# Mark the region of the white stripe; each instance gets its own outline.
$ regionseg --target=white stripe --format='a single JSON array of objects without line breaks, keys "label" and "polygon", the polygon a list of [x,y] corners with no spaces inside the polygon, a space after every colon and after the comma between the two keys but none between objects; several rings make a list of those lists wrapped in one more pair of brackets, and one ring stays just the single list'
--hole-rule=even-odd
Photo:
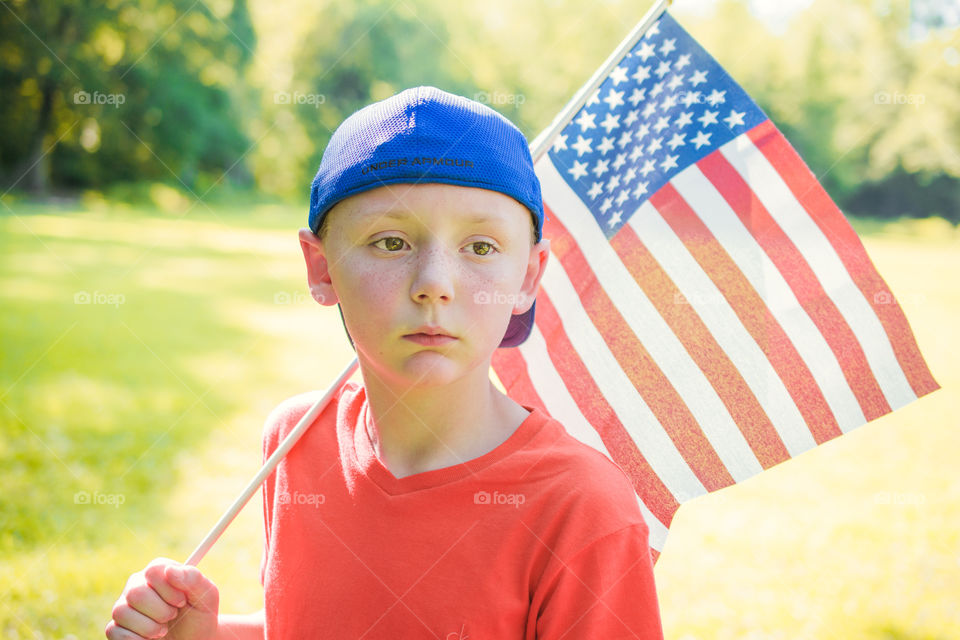
[{"label": "white stripe", "polygon": [[565,333],[605,399],[657,475],[679,503],[707,492],[625,373],[581,305],[578,295],[559,261],[549,260],[540,285],[555,307],[562,323]]},{"label": "white stripe", "polygon": [[777,171],[746,135],[742,135],[721,147],[721,152],[750,186],[769,213],[798,249],[862,346],[869,365],[890,406],[895,409],[917,399],[895,355],[888,336],[878,318],[825,236],[791,191]]},{"label": "white stripe", "polygon": [[685,297],[680,303],[689,305],[699,317],[741,375],[782,439],[790,438],[798,449],[815,444],[810,439],[796,439],[791,435],[798,430],[809,431],[804,419],[777,372],[721,292],[654,206],[647,200],[629,220],[629,224],[657,262]]},{"label": "white stripe", "polygon": [[686,405],[724,466],[737,483],[763,470],[754,453],[716,392],[667,323],[663,319],[624,265],[589,211],[558,173],[546,154],[536,166],[543,188],[543,192],[553,211],[579,245],[585,258],[603,289],[629,326]]},{"label": "white stripe", "polygon": [[[535,390],[551,416],[558,420],[569,434],[584,443],[596,449],[613,460],[598,433],[583,415],[551,360],[542,334],[535,323],[530,335],[524,343],[519,346],[520,352],[526,363],[528,375]],[[669,530],[647,507],[639,495],[638,503],[649,530],[649,545],[658,551],[662,551]]]},{"label": "white stripe", "polygon": [[[740,270],[782,328],[811,373],[842,430],[848,430],[861,425],[866,421],[859,404],[848,384],[837,359],[824,337],[802,307],[783,276],[723,197],[697,166],[692,165],[673,178],[671,182],[681,196],[696,213]],[[786,431],[798,449],[796,453],[787,446],[793,456],[816,445],[809,428],[798,412],[798,422]]]}]

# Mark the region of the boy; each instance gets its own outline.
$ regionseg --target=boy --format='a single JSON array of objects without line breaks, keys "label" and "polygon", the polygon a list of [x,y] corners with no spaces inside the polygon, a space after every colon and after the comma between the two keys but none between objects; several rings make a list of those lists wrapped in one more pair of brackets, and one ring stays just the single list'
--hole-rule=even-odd
[{"label": "boy", "polygon": [[[160,558],[131,578],[106,631],[108,638],[166,637],[181,638],[423,638],[454,639],[662,638],[646,529],[631,482],[611,460],[567,434],[559,422],[500,393],[488,378],[493,350],[522,344],[532,328],[538,286],[548,260],[549,240],[541,238],[544,209],[526,140],[515,126],[489,107],[432,87],[417,87],[363,108],[346,119],[332,136],[312,186],[309,228],[299,231],[310,290],[319,304],[338,304],[364,383],[347,382],[264,484],[265,549],[260,573],[265,590],[265,610],[249,616],[218,616],[218,590],[195,568]],[[322,391],[293,396],[275,409],[266,422],[263,453],[267,458]]]}]

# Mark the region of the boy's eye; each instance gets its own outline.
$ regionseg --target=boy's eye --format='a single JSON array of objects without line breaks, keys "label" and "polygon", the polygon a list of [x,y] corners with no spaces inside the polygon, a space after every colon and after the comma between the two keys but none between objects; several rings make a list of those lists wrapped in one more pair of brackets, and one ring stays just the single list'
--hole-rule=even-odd
[{"label": "boy's eye", "polygon": [[396,237],[385,237],[378,240],[373,243],[375,246],[379,246],[379,243],[384,243],[383,249],[392,252],[398,251],[403,248],[404,244],[403,239]]},{"label": "boy's eye", "polygon": [[474,251],[476,255],[487,255],[494,250],[493,245],[490,243],[482,241],[477,241],[470,244],[474,247]]}]

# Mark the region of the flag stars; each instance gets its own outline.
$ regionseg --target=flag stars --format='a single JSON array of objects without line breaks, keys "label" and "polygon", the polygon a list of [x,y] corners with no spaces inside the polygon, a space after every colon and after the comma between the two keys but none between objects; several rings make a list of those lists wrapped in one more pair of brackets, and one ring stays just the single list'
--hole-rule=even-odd
[{"label": "flag stars", "polygon": [[618,172],[626,161],[626,153],[619,153],[616,157],[611,167]]},{"label": "flag stars", "polygon": [[609,109],[614,109],[624,103],[623,97],[624,93],[623,91],[616,91],[611,88],[607,96],[602,100],[608,104]]},{"label": "flag stars", "polygon": [[633,132],[626,128],[619,139],[618,138],[617,145],[622,149],[632,141]]},{"label": "flag stars", "polygon": [[710,138],[712,134],[704,131],[699,131],[696,136],[691,142],[695,144],[697,149],[699,150],[701,146],[708,145],[710,144]]},{"label": "flag stars", "polygon": [[734,110],[731,110],[730,115],[722,120],[727,123],[727,126],[732,129],[735,126],[739,125],[741,126],[745,124],[744,120],[745,112],[738,112]]},{"label": "flag stars", "polygon": [[698,70],[693,73],[690,80],[691,84],[695,87],[701,84],[706,82],[707,71]]},{"label": "flag stars", "polygon": [[596,128],[595,119],[595,114],[583,110],[575,121],[581,127],[581,133],[585,132],[589,129]]},{"label": "flag stars", "polygon": [[611,113],[607,113],[603,121],[600,126],[604,128],[608,134],[615,128],[619,127],[619,115],[615,115]]},{"label": "flag stars", "polygon": [[555,139],[552,147],[554,152],[558,152],[562,150],[566,150],[568,148],[566,142],[568,135],[564,134],[560,134]]},{"label": "flag stars", "polygon": [[650,117],[656,110],[656,104],[652,101],[647,103],[642,112],[642,114],[645,119]]},{"label": "flag stars", "polygon": [[678,71],[682,69],[686,66],[690,64],[690,54],[684,54],[679,56],[674,65],[674,69]]},{"label": "flag stars", "polygon": [[627,68],[622,66],[618,66],[610,73],[610,78],[615,86],[627,80]]},{"label": "flag stars", "polygon": [[635,167],[631,167],[625,172],[624,177],[624,184],[628,184],[635,179],[637,170]]},{"label": "flag stars", "polygon": [[574,148],[577,152],[579,158],[585,153],[591,153],[592,151],[591,145],[592,139],[587,139],[578,134],[577,138],[577,142],[573,144],[573,150]]},{"label": "flag stars", "polygon": [[682,112],[677,118],[673,124],[678,128],[682,128],[692,123],[692,112]]},{"label": "flag stars", "polygon": [[677,161],[680,156],[674,155],[667,155],[660,165],[663,170],[667,171],[672,168],[676,168],[678,166]]},{"label": "flag stars", "polygon": [[640,57],[643,62],[646,62],[650,57],[655,55],[654,45],[648,42],[645,42],[641,44],[640,50],[635,54]]},{"label": "flag stars", "polygon": [[710,95],[705,100],[712,106],[716,106],[721,103],[725,102],[725,95],[726,91],[718,91],[717,89],[713,89]]},{"label": "flag stars", "polygon": [[664,40],[660,48],[660,51],[662,55],[666,56],[676,49],[676,39],[674,38]]},{"label": "flag stars", "polygon": [[635,87],[631,95],[628,100],[635,108],[641,100],[642,101],[645,97],[646,90],[642,88]]},{"label": "flag stars", "polygon": [[663,129],[668,128],[669,124],[669,118],[665,116],[659,117],[656,123],[653,127],[653,129],[656,133],[660,133]]},{"label": "flag stars", "polygon": [[614,144],[613,137],[603,137],[601,144],[597,147],[597,151],[605,154],[613,148]]},{"label": "flag stars", "polygon": [[587,193],[592,199],[596,199],[596,197],[602,193],[603,188],[601,182],[593,182],[591,188]]},{"label": "flag stars", "polygon": [[650,97],[655,97],[663,91],[664,87],[664,82],[661,81],[655,84],[651,90]]},{"label": "flag stars", "polygon": [[612,206],[613,202],[613,198],[607,197],[609,198],[605,198],[603,202],[599,208],[601,214],[605,214]]},{"label": "flag stars", "polygon": [[620,183],[620,175],[614,172],[609,179],[606,185],[606,191],[612,193],[615,189],[619,187]]},{"label": "flag stars", "polygon": [[608,222],[608,224],[611,228],[617,225],[621,221],[622,217],[622,210],[617,210],[613,216],[612,216]]},{"label": "flag stars", "polygon": [[688,91],[683,94],[682,102],[688,109],[691,105],[699,103],[701,100],[701,91]]},{"label": "flag stars", "polygon": [[658,66],[654,72],[661,80],[670,70],[670,63],[666,61],[661,61]]},{"label": "flag stars", "polygon": [[598,160],[592,171],[598,178],[610,169],[608,167],[609,163],[609,160]]},{"label": "flag stars", "polygon": [[683,84],[684,79],[683,75],[678,74],[672,76],[670,80],[667,84],[667,86],[670,90],[675,91],[679,86]]},{"label": "flag stars", "polygon": [[658,150],[662,148],[662,138],[654,138],[648,146],[647,150],[649,154],[651,154]]},{"label": "flag stars", "polygon": [[661,105],[662,110],[666,111],[672,108],[677,105],[678,99],[676,94],[674,94],[666,97]]},{"label": "flag stars", "polygon": [[714,124],[718,122],[717,118],[718,112],[714,111],[706,110],[701,117],[696,119],[701,123],[701,126],[705,128],[711,124]]},{"label": "flag stars", "polygon": [[667,144],[674,151],[680,146],[685,145],[685,134],[675,133]]},{"label": "flag stars", "polygon": [[621,190],[615,200],[616,206],[621,207],[625,201],[629,199],[629,194],[628,190]]},{"label": "flag stars", "polygon": [[639,157],[643,155],[643,150],[642,145],[637,144],[633,148],[631,152],[629,157],[631,161],[638,161]]},{"label": "flag stars", "polygon": [[641,181],[636,186],[633,190],[633,197],[639,199],[648,192],[649,182]]},{"label": "flag stars", "polygon": [[639,115],[639,110],[632,110],[628,112],[627,117],[624,122],[624,126],[631,126],[638,119]]},{"label": "flag stars", "polygon": [[655,164],[653,160],[649,159],[645,161],[644,166],[640,170],[641,175],[644,177],[655,170]]},{"label": "flag stars", "polygon": [[587,101],[585,106],[588,107],[599,103],[600,88],[592,93],[590,97]]},{"label": "flag stars", "polygon": [[567,171],[572,175],[574,180],[578,180],[583,176],[587,175],[587,162],[581,162],[574,160],[574,166]]},{"label": "flag stars", "polygon": [[643,65],[638,65],[638,66],[631,78],[637,81],[638,84],[643,82],[650,77],[650,67]]}]

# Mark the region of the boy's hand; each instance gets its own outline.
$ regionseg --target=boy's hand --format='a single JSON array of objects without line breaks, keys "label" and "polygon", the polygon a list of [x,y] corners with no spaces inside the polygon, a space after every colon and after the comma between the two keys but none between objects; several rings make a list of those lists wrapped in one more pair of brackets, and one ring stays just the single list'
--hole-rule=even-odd
[{"label": "boy's hand", "polygon": [[123,592],[113,608],[112,619],[105,628],[106,637],[112,640],[121,640],[162,637],[173,640],[209,640],[215,637],[218,625],[219,593],[217,587],[196,568],[165,558],[155,558],[145,569],[130,576]]}]

